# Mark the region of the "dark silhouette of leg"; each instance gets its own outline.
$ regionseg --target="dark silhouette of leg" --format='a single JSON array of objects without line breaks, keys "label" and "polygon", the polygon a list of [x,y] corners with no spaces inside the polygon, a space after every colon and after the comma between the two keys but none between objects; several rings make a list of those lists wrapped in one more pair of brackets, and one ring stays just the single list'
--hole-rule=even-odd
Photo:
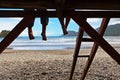
[{"label": "dark silhouette of leg", "polygon": [[29,38],[30,40],[34,39],[32,28],[33,27],[28,27],[28,32]]},{"label": "dark silhouette of leg", "polygon": [[70,21],[70,17],[67,17],[66,19],[65,26],[66,30]]},{"label": "dark silhouette of leg", "polygon": [[64,23],[64,18],[58,18],[62,27],[63,33],[64,35],[68,34],[68,33],[66,29],[66,27]]},{"label": "dark silhouette of leg", "polygon": [[32,22],[32,23],[27,26],[28,28],[28,32],[29,38],[30,40],[34,39],[32,28],[34,24],[34,18]]},{"label": "dark silhouette of leg", "polygon": [[43,40],[47,40],[46,35],[46,26],[48,25],[42,25],[42,31],[41,35]]},{"label": "dark silhouette of leg", "polygon": [[[34,24],[34,18],[31,23],[27,26],[28,28],[28,32],[29,38],[30,40],[34,39],[32,28]],[[34,9],[24,9],[24,11],[28,14],[34,12]]]},{"label": "dark silhouette of leg", "polygon": [[43,40],[47,40],[46,35],[46,29],[48,22],[48,18],[46,17],[42,17],[41,20],[42,27],[42,31],[41,35]]}]

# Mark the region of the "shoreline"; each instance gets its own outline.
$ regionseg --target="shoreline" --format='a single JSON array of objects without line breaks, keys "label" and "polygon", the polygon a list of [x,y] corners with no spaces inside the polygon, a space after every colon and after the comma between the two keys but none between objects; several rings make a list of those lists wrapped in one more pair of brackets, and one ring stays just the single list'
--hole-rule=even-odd
[{"label": "shoreline", "polygon": [[[7,79],[14,80],[68,80],[69,78],[70,73],[72,64],[74,49],[56,50],[18,50],[6,49],[0,56],[0,79],[3,80],[9,80]],[[100,48],[99,49],[95,57],[89,70],[85,80],[120,80],[120,65],[117,64],[105,51]],[[79,58],[77,62],[76,68],[75,72],[73,76],[73,80],[79,80],[81,76],[81,74],[84,68],[85,63],[87,59],[85,58]],[[80,53],[82,54],[86,54],[90,53],[90,49],[81,49]],[[120,46],[119,48],[115,48],[119,53],[120,51]]]},{"label": "shoreline", "polygon": [[[8,47],[7,49],[9,49],[9,50],[66,50],[66,49],[74,49],[75,48],[75,46],[74,47],[63,47],[63,48],[62,47],[58,47],[58,46],[54,48],[53,46],[52,48],[44,48],[44,47],[40,46],[41,48],[37,48],[37,49],[34,48],[31,48],[31,49],[28,48],[28,49],[24,49],[25,48],[24,45],[23,46],[21,45],[21,49],[19,49],[19,48],[17,49],[17,48],[14,49],[14,48]],[[92,44],[90,45],[89,46],[87,45],[87,46],[81,45],[81,49],[91,49],[92,46]],[[113,48],[120,48],[120,44],[115,43],[115,44],[111,44],[111,45]],[[62,46],[62,45],[61,45]],[[58,48],[57,47],[58,47]],[[53,49],[52,49],[53,48]]]}]

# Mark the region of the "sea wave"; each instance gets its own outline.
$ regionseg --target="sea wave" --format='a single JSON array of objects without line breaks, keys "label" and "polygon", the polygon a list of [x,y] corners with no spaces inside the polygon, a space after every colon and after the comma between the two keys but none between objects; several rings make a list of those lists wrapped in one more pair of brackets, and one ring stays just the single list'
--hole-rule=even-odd
[{"label": "sea wave", "polygon": [[[47,50],[62,49],[71,49],[75,48],[76,38],[77,37],[60,37],[56,36],[58,37],[49,37],[47,41],[44,41],[40,39],[42,38],[37,38],[33,40],[29,40],[28,37],[23,37],[17,38],[14,42],[13,40],[12,44],[9,44],[11,45],[7,47],[10,48],[18,50]],[[108,37],[104,37],[111,45],[115,45],[119,46],[120,44],[120,37],[112,37],[106,36]],[[94,43],[88,42],[83,42],[81,48],[85,48],[92,47],[92,44]],[[0,38],[0,42],[2,39],[3,38]]]}]

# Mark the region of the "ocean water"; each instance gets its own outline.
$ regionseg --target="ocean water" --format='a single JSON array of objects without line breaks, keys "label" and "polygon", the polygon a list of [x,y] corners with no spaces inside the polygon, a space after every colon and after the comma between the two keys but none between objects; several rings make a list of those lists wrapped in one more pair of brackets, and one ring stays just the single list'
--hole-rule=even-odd
[{"label": "ocean water", "polygon": [[[48,38],[47,36],[47,41],[44,41],[40,38],[42,37],[37,37],[33,40],[29,40],[29,38],[27,37],[19,37],[12,42],[12,44],[9,44],[11,45],[7,47],[15,50],[56,50],[69,49],[73,49],[75,48],[76,38],[75,36],[64,37],[58,36],[49,36]],[[109,43],[118,47],[120,47],[120,35],[119,37],[115,37],[107,36],[108,37],[104,37]],[[81,48],[87,48],[91,47],[93,43],[89,42],[82,42],[82,44]],[[0,38],[0,42],[2,39],[3,38]]]}]

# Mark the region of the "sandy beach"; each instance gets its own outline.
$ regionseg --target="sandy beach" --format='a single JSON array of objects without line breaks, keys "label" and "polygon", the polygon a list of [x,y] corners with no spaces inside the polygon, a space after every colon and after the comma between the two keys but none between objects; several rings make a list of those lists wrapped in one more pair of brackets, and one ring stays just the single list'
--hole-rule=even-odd
[{"label": "sandy beach", "polygon": [[[69,78],[72,62],[73,57],[74,49],[58,50],[18,50],[6,49],[0,56],[0,80],[68,80]],[[92,64],[86,77],[85,80],[120,80],[120,65],[119,65],[109,56],[100,48],[99,49]],[[73,80],[79,80],[84,67],[85,61],[86,63],[87,58],[79,58],[77,62],[77,63],[75,71],[73,78]],[[82,49],[79,54],[83,54],[90,53],[90,49]],[[114,48],[119,52],[120,52],[120,48],[118,47]]]}]

